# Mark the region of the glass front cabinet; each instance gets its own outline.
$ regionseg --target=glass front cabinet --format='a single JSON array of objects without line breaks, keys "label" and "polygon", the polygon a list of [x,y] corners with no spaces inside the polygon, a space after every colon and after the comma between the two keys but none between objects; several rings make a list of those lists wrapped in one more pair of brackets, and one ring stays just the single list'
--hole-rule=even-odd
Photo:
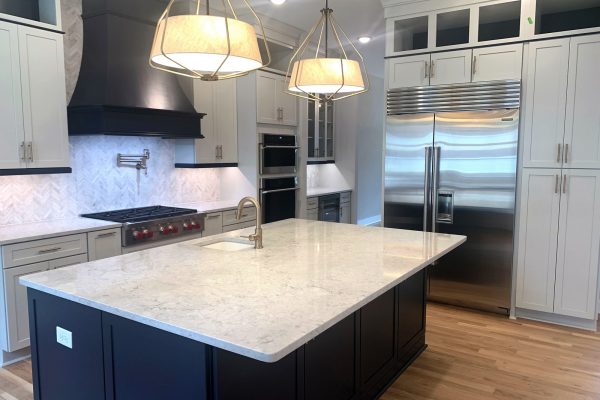
[{"label": "glass front cabinet", "polygon": [[333,162],[335,158],[334,145],[334,102],[325,100],[323,97],[321,101],[309,100],[308,103],[308,163],[329,162]]}]

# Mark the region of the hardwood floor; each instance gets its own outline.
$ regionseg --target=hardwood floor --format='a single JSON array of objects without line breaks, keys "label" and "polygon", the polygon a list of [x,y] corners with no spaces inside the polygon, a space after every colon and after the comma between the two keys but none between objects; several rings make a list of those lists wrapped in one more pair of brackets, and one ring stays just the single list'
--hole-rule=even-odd
[{"label": "hardwood floor", "polygon": [[[536,400],[540,399],[571,400],[600,400],[600,334],[523,320],[513,321],[500,316],[434,304],[428,307],[428,348],[414,364],[399,378],[381,398],[381,400],[478,400],[495,399]],[[31,373],[31,362],[27,360],[0,370],[0,400],[32,400]]]}]

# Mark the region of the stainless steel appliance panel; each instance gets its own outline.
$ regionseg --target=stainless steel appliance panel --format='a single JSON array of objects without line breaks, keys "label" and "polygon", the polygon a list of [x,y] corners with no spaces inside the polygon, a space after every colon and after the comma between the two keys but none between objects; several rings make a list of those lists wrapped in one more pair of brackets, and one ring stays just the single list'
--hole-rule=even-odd
[{"label": "stainless steel appliance panel", "polygon": [[385,227],[412,230],[427,230],[427,226],[424,226],[425,212],[425,207],[430,201],[429,190],[425,188],[431,176],[431,165],[430,160],[434,137],[434,114],[421,114],[415,115],[390,116],[387,118],[386,133],[384,216]]},{"label": "stainless steel appliance panel", "polygon": [[513,245],[519,117],[519,110],[500,110],[494,111],[440,113],[435,116],[435,146],[439,165],[438,188],[432,188],[437,208],[435,220],[435,232],[466,235],[468,239],[465,244],[439,261],[431,268],[429,294],[431,300],[460,305],[496,312],[507,313],[510,306],[513,254]]}]

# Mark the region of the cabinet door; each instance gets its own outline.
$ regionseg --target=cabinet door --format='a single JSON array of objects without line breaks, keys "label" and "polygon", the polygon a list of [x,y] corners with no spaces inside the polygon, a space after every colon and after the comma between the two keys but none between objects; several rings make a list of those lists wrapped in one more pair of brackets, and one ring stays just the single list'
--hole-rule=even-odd
[{"label": "cabinet door", "polygon": [[19,40],[25,136],[25,140],[31,146],[28,150],[28,166],[35,168],[45,168],[66,167],[70,165],[67,119],[63,40],[62,35],[37,29],[19,26]]},{"label": "cabinet door", "polygon": [[572,170],[563,170],[563,183],[560,210],[560,226],[556,275],[555,312],[563,315],[591,319],[596,318],[597,286],[600,234],[600,171]]},{"label": "cabinet door", "polygon": [[111,229],[102,231],[90,232],[87,234],[88,248],[88,253],[89,261],[98,260],[115,256],[121,255],[122,246],[121,239],[121,229]]},{"label": "cabinet door", "polygon": [[282,108],[281,114],[281,118],[280,123],[284,125],[294,126],[298,126],[298,97],[285,93],[286,86],[286,81],[285,77],[279,77],[277,84],[278,85],[277,90],[277,106]]},{"label": "cabinet door", "polygon": [[215,82],[215,98],[214,100],[216,129],[218,133],[218,143],[221,147],[220,156],[218,162],[223,163],[238,163],[238,137],[237,114],[237,92],[235,79],[222,80],[224,81]]},{"label": "cabinet door", "polygon": [[430,85],[436,85],[457,84],[471,82],[472,60],[472,50],[463,50],[440,53],[435,53],[431,55],[431,62]]},{"label": "cabinet door", "polygon": [[278,108],[280,107],[277,103],[277,97],[278,99],[277,91],[280,86],[278,83],[278,76],[262,72],[257,72],[257,123],[274,124],[280,124]]},{"label": "cabinet door", "polygon": [[30,274],[44,271],[48,269],[48,261],[39,263],[12,268],[4,270],[5,299],[7,314],[7,343],[4,344],[4,350],[12,352],[30,346],[29,320],[27,293],[27,289],[18,282],[20,277]]},{"label": "cabinet door", "polygon": [[[196,111],[208,114],[202,120],[202,133],[205,138],[200,140],[194,140],[195,154],[193,158],[193,164],[210,164],[219,162],[218,135],[217,126],[219,119],[218,113],[215,104],[215,85],[219,82],[209,82],[198,80],[194,80],[194,106]],[[187,162],[191,162],[192,160],[186,159]]]},{"label": "cabinet door", "polygon": [[569,39],[546,41],[529,43],[529,51],[527,71],[525,78],[525,125],[523,143],[523,167],[555,168],[562,166],[562,149],[564,138],[567,83],[569,55]]},{"label": "cabinet door", "polygon": [[500,46],[485,48],[477,48],[473,50],[473,82],[504,80],[520,80],[522,75],[523,44],[515,44],[513,45]]},{"label": "cabinet door", "polygon": [[0,81],[0,120],[2,124],[0,131],[0,169],[22,168],[26,166],[24,158],[24,138],[23,115],[21,95],[21,82],[19,62],[18,34],[16,25],[0,21],[0,73],[2,77]]},{"label": "cabinet door", "polygon": [[388,62],[388,88],[393,89],[410,87],[429,86],[430,59],[430,55],[428,54],[387,60]]},{"label": "cabinet door", "polygon": [[573,37],[571,43],[569,69],[565,135],[564,166],[571,168],[600,168],[600,80],[599,76],[600,54],[600,35]]},{"label": "cabinet door", "polygon": [[340,205],[340,223],[349,224],[351,223],[351,204],[349,203],[345,203]]},{"label": "cabinet door", "polygon": [[308,210],[307,211],[307,220],[318,221],[318,209],[310,209]]},{"label": "cabinet door", "polygon": [[546,312],[554,312],[554,291],[559,218],[561,170],[555,169],[524,169],[522,174],[519,228],[517,276],[517,294],[516,301],[517,307]]},{"label": "cabinet door", "polygon": [[223,233],[223,227],[222,212],[208,214],[205,220],[205,225],[204,230],[202,235],[203,237],[215,235]]}]

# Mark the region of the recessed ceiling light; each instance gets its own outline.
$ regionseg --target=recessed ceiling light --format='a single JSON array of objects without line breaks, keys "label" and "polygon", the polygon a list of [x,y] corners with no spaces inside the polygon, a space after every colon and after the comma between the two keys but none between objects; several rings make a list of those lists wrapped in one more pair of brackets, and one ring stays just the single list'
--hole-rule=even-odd
[{"label": "recessed ceiling light", "polygon": [[363,44],[367,44],[368,43],[372,40],[371,37],[367,36],[362,36],[358,38],[359,42]]},{"label": "recessed ceiling light", "polygon": [[271,2],[275,5],[283,5],[281,4],[285,3],[286,0],[271,0]]}]

